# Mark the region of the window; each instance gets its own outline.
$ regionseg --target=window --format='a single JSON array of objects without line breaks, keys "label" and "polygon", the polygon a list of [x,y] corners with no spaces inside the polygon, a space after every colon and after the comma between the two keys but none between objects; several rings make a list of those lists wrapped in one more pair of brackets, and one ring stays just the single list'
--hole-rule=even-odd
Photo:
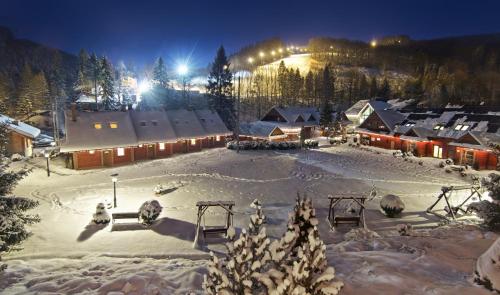
[{"label": "window", "polygon": [[146,121],[141,121],[140,124],[141,128],[142,127],[148,126],[147,125]]},{"label": "window", "polygon": [[438,146],[439,145],[434,145],[433,150],[433,157],[438,158],[442,158],[442,151],[443,151],[442,147]]},{"label": "window", "polygon": [[165,151],[165,143],[159,143],[159,150],[163,151],[164,149]]},{"label": "window", "polygon": [[143,144],[139,144],[139,146],[137,147],[142,148],[143,146]]},{"label": "window", "polygon": [[125,151],[124,148],[117,148],[117,156],[123,156],[125,155]]},{"label": "window", "polygon": [[89,154],[93,154],[96,152],[93,150],[89,150],[89,152],[88,150]]},{"label": "window", "polygon": [[117,129],[118,127],[118,123],[116,122],[110,122],[109,125],[110,128],[113,129]]},{"label": "window", "polygon": [[220,141],[220,136],[218,134],[216,137],[216,141]]},{"label": "window", "polygon": [[409,123],[405,124],[405,126],[410,127],[415,126],[415,123]]},{"label": "window", "polygon": [[468,125],[464,125],[461,129],[461,131],[465,131],[469,129],[470,126]]},{"label": "window", "polygon": [[190,142],[192,146],[196,145],[196,139],[190,139]]},{"label": "window", "polygon": [[457,130],[458,131],[459,129],[460,131],[463,126],[462,124],[458,124],[455,128],[455,130]]},{"label": "window", "polygon": [[378,137],[375,139],[378,141],[382,140]]},{"label": "window", "polygon": [[102,129],[102,124],[100,123],[94,123],[94,128],[97,129]]},{"label": "window", "polygon": [[152,121],[152,126],[158,126],[158,121]]}]

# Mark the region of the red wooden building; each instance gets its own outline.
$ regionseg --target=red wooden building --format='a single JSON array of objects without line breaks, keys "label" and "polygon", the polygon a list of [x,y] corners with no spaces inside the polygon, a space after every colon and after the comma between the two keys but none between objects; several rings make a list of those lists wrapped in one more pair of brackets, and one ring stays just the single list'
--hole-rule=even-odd
[{"label": "red wooden building", "polygon": [[60,151],[68,154],[68,167],[76,169],[83,169],[121,165],[143,160],[168,157],[175,153],[183,153],[199,151],[203,148],[224,146],[225,137],[231,134],[217,114],[209,110],[191,111],[184,110],[160,111],[127,111],[105,112],[78,112],[74,107],[70,112],[66,113],[66,137],[62,143]]}]

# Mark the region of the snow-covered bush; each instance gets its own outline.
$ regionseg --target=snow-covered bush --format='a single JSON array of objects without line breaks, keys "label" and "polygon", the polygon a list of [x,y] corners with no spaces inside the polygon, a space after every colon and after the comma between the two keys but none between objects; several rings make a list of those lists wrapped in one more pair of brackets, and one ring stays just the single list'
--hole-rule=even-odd
[{"label": "snow-covered bush", "polygon": [[17,153],[13,154],[12,154],[10,158],[10,160],[14,162],[17,161],[21,161],[25,158],[23,156]]},{"label": "snow-covered bush", "polygon": [[500,292],[500,238],[498,238],[491,246],[488,250],[479,257],[476,263],[474,274],[474,281],[492,291]]},{"label": "snow-covered bush", "polygon": [[362,228],[354,228],[356,229],[352,229],[344,235],[344,241],[348,241],[372,240],[378,238],[380,238],[380,235],[374,231],[368,229]]},{"label": "snow-covered bush", "polygon": [[390,194],[383,197],[380,202],[380,206],[385,213],[388,217],[392,218],[400,214],[405,208],[405,206],[403,202],[399,196],[393,195]]},{"label": "snow-covered bush", "polygon": [[319,146],[319,142],[316,140],[311,139],[307,139],[305,140],[304,141],[304,146],[308,148],[315,148]]},{"label": "snow-covered bush", "polygon": [[139,210],[139,217],[144,224],[150,225],[157,219],[160,214],[162,210],[162,208],[160,204],[157,200],[150,200],[142,204]]},{"label": "snow-covered bush", "polygon": [[106,207],[104,203],[98,203],[96,207],[96,213],[93,214],[92,222],[95,224],[106,224],[110,222],[110,217],[106,209]]},{"label": "snow-covered bush", "polygon": [[495,173],[491,173],[488,178],[482,179],[482,183],[483,187],[487,189],[490,200],[485,200],[478,202],[471,203],[468,207],[468,209],[476,213],[483,220],[484,224],[492,229],[497,230],[500,228],[500,175]]},{"label": "snow-covered bush", "polygon": [[[299,148],[299,144],[296,142],[280,142],[258,141],[240,141],[239,146],[240,150],[282,150],[295,149]],[[231,150],[236,150],[239,144],[235,141],[231,141],[226,144],[227,148]]]},{"label": "snow-covered bush", "polygon": [[[209,266],[209,272],[205,277],[203,286],[207,294],[269,294],[284,295],[291,294],[332,295],[338,294],[343,285],[342,282],[333,281],[335,275],[333,267],[327,267],[326,254],[326,247],[319,237],[319,233],[315,225],[304,232],[300,233],[300,226],[316,224],[311,201],[298,199],[294,212],[290,216],[287,230],[281,239],[270,242],[262,225],[265,219],[260,204],[257,200],[252,203],[257,212],[251,216],[251,221],[248,232],[243,230],[239,238],[235,240],[233,236],[229,236],[230,241],[226,245],[228,251],[225,263],[213,254]],[[298,216],[302,221],[296,220]],[[300,239],[303,243],[297,243]]]},{"label": "snow-covered bush", "polygon": [[413,228],[411,224],[398,224],[396,227],[396,229],[401,236],[411,236],[413,233]]}]

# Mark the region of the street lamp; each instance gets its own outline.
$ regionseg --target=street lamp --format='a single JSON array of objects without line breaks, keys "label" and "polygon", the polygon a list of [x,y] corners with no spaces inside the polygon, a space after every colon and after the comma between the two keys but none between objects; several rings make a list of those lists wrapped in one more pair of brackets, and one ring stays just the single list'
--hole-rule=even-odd
[{"label": "street lamp", "polygon": [[247,60],[248,63],[252,64],[254,61],[255,60],[251,57],[250,56]]},{"label": "street lamp", "polygon": [[118,207],[117,206],[116,191],[116,183],[118,180],[117,176],[120,174],[116,173],[109,176],[113,177],[111,179],[113,183],[113,192],[114,196],[113,194],[114,208]]},{"label": "street lamp", "polygon": [[47,149],[45,149],[44,152],[44,156],[46,159],[46,165],[47,177],[50,177],[50,166],[49,162],[50,156],[50,151]]},{"label": "street lamp", "polygon": [[177,69],[177,71],[179,75],[182,79],[183,93],[183,99],[185,102],[186,98],[186,77],[189,71],[189,69],[187,65],[185,64],[180,64]]},{"label": "street lamp", "polygon": [[371,47],[376,47],[377,45],[377,41],[376,40],[372,40],[370,43]]},{"label": "street lamp", "polygon": [[265,54],[265,53],[261,51],[260,53],[259,51],[259,57],[264,58]]}]

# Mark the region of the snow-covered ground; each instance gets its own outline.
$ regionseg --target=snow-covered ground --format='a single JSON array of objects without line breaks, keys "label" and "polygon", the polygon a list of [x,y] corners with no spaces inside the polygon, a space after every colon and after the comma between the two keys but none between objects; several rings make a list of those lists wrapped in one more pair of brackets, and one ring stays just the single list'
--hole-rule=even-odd
[{"label": "snow-covered ground", "polygon": [[[183,294],[200,291],[205,261],[210,251],[223,252],[221,240],[201,238],[199,250],[192,247],[195,232],[196,202],[202,200],[234,200],[236,204],[234,223],[238,230],[246,226],[252,210],[248,206],[256,197],[262,201],[267,219],[268,234],[273,237],[281,236],[297,192],[306,193],[313,199],[320,222],[320,233],[328,247],[329,262],[346,284],[342,294],[484,294],[488,293],[470,282],[476,258],[491,245],[497,235],[481,231],[473,225],[434,228],[441,222],[437,217],[425,213],[425,209],[434,202],[443,185],[462,184],[470,182],[456,173],[446,174],[435,159],[412,159],[412,162],[393,157],[389,150],[352,148],[345,145],[308,151],[243,151],[239,154],[225,149],[215,149],[120,167],[87,171],[66,170],[57,160],[52,163],[52,177],[46,176],[42,159],[29,160],[36,169],[16,188],[16,194],[38,199],[41,203],[38,209],[42,222],[32,227],[34,235],[23,244],[24,250],[4,256],[10,267],[0,277],[0,288],[6,294],[21,294],[41,292],[106,294],[112,290],[129,294]],[[367,226],[381,237],[346,241],[343,236],[350,228],[346,226],[333,233],[327,223],[328,195],[354,193],[367,195],[374,185],[378,196],[367,204]],[[113,189],[110,174],[118,173],[116,212],[136,211],[144,201],[155,199],[164,207],[159,220],[150,227],[119,221],[113,226],[88,225],[98,203],[112,201]],[[400,218],[390,219],[383,215],[378,204],[382,196],[389,193],[400,196],[405,204],[405,210]],[[394,226],[408,222],[418,229],[418,237],[400,237]],[[212,210],[207,213],[206,226],[223,222],[224,211]],[[157,196],[152,191],[158,183],[172,188],[167,194]]]}]

